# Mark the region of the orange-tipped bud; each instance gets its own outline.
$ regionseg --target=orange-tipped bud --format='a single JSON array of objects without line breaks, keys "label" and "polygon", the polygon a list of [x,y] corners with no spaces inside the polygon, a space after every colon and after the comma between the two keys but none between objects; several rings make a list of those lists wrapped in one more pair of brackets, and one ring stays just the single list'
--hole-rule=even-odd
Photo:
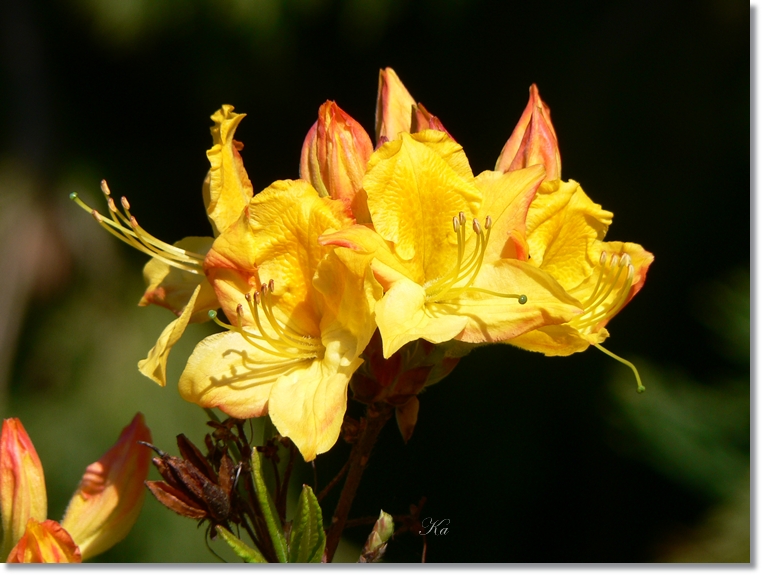
[{"label": "orange-tipped bud", "polygon": [[61,525],[68,531],[79,546],[83,560],[99,554],[123,539],[135,523],[140,512],[145,494],[144,483],[147,477],[151,456],[151,450],[138,441],[151,442],[151,433],[144,423],[143,414],[137,413],[130,425],[124,428],[116,444],[98,461],[88,466],[78,488],[70,502]]},{"label": "orange-tipped bud", "polygon": [[378,145],[388,140],[396,139],[400,132],[410,132],[412,116],[416,103],[414,99],[402,83],[392,68],[380,69],[376,111],[376,136]]},{"label": "orange-tipped bud", "polygon": [[541,99],[536,84],[531,84],[529,101],[517,125],[504,147],[496,164],[496,170],[505,172],[516,170],[538,164],[544,165],[546,169],[546,180],[555,180],[561,178],[561,161],[557,138],[550,116],[550,109]]},{"label": "orange-tipped bud", "polygon": [[352,212],[356,220],[361,223],[370,222],[366,196],[362,188],[362,182],[368,160],[373,151],[373,145],[366,131],[334,102],[328,100],[319,109],[318,120],[309,131],[302,148],[300,171],[301,178],[311,183],[321,196],[326,196],[343,201]]},{"label": "orange-tipped bud", "polygon": [[25,532],[8,556],[7,563],[82,563],[80,550],[68,532],[59,524],[52,520],[46,520],[38,523],[34,518],[30,518],[27,523]]},{"label": "orange-tipped bud", "polygon": [[47,515],[47,498],[42,466],[35,449],[21,422],[16,418],[3,420],[0,442],[0,507],[2,518],[3,539],[0,549],[0,559],[4,558],[22,536],[30,518],[43,522]]},{"label": "orange-tipped bud", "polygon": [[416,102],[392,68],[380,69],[376,111],[376,130],[377,146],[381,145],[387,141],[396,139],[400,132],[414,133],[428,129],[438,130],[449,134],[437,117],[429,113],[423,105]]}]

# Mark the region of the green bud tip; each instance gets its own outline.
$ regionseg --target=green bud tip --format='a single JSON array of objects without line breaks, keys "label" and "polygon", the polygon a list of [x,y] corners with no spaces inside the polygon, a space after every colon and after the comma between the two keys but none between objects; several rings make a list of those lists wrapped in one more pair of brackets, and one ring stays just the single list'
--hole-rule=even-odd
[{"label": "green bud tip", "polygon": [[523,294],[519,296],[518,301],[519,304],[524,305],[528,300],[527,296]]},{"label": "green bud tip", "polygon": [[78,194],[75,192],[71,192],[69,195],[69,199],[71,200],[75,200],[78,198]]},{"label": "green bud tip", "polygon": [[215,319],[217,315],[217,312],[213,310],[211,310],[208,312],[208,316],[212,319]]}]

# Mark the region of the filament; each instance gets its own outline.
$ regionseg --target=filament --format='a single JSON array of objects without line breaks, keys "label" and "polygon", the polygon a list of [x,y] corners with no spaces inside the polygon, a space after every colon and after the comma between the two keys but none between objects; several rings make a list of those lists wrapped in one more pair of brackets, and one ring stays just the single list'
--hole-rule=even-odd
[{"label": "filament", "polygon": [[592,344],[597,348],[604,353],[621,363],[629,367],[633,372],[636,378],[637,382],[637,389],[638,393],[642,393],[645,391],[645,387],[643,385],[638,371],[634,364],[627,360],[611,352],[603,347],[599,344]]},{"label": "filament", "polygon": [[466,230],[465,225],[467,221],[464,212],[459,212],[457,216],[453,217],[453,229],[456,235],[458,250],[456,263],[450,271],[426,287],[426,301],[441,302],[454,299],[466,292],[480,293],[497,297],[516,299],[523,305],[527,302],[527,296],[523,294],[502,293],[473,286],[477,278],[483,264],[492,229],[492,217],[487,215],[483,224],[475,217],[472,222],[472,228],[475,235],[473,251],[466,257]]},{"label": "filament", "polygon": [[171,245],[158,239],[147,232],[138,224],[137,220],[130,212],[130,205],[126,197],[122,197],[120,201],[123,212],[118,210],[106,181],[102,179],[101,188],[106,200],[109,215],[105,216],[82,201],[76,192],[71,193],[69,197],[83,209],[92,215],[97,222],[107,231],[119,239],[136,249],[173,267],[195,274],[203,274],[203,265],[204,255],[200,254]]}]

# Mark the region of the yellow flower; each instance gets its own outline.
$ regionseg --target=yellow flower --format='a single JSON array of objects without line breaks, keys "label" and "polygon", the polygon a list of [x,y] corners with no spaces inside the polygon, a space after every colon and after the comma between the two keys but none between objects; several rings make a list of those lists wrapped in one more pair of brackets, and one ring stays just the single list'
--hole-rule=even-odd
[{"label": "yellow flower", "polygon": [[426,130],[413,134],[401,132],[398,138],[383,145],[371,157],[363,183],[372,220],[372,226],[355,226],[321,238],[324,244],[345,246],[373,257],[372,269],[386,292],[375,308],[376,320],[382,337],[385,357],[390,356],[408,342],[421,338],[434,343],[442,343],[454,339],[469,343],[495,342],[511,338],[541,326],[566,322],[580,312],[576,300],[566,294],[554,279],[531,264],[515,259],[515,235],[523,233],[527,209],[544,174],[542,166],[506,173],[486,171],[474,178],[463,149],[443,131]]},{"label": "yellow flower", "polygon": [[350,226],[354,221],[344,202],[321,196],[308,182],[300,180],[276,182],[252,198],[243,216],[216,239],[204,266],[228,320],[228,331],[208,337],[196,347],[179,381],[181,397],[205,407],[217,407],[233,417],[246,418],[268,414],[281,434],[292,439],[307,461],[331,448],[337,440],[346,406],[348,380],[363,361],[359,358],[375,328],[371,306],[381,294],[368,268],[368,258],[345,249],[321,246],[318,236]]},{"label": "yellow flower", "polygon": [[[190,322],[200,322],[209,320],[208,312],[220,308],[214,290],[203,273],[203,261],[214,240],[212,237],[187,237],[171,245],[159,240],[144,230],[130,212],[130,205],[126,198],[121,199],[122,212],[118,209],[104,180],[101,186],[108,203],[109,216],[105,217],[88,206],[75,194],[71,196],[79,205],[91,213],[106,230],[130,245],[153,257],[144,268],[144,277],[148,286],[138,305],[144,306],[154,304],[167,308],[179,317],[166,327],[146,358],[139,362],[138,367],[142,373],[162,386],[166,386],[166,366],[169,353]],[[211,129],[213,145],[207,154],[211,167],[204,182],[202,191],[207,213],[215,237],[237,220],[253,194],[253,187],[244,168],[240,153],[243,145],[234,139],[235,130],[246,114],[235,114],[233,106],[225,105],[211,116],[214,125]]]},{"label": "yellow flower", "polygon": [[582,351],[593,345],[636,370],[633,365],[599,346],[610,335],[605,326],[634,296],[643,286],[653,255],[635,243],[603,242],[604,237],[612,221],[613,214],[592,201],[576,181],[561,181],[561,160],[555,131],[552,125],[548,108],[541,99],[536,86],[532,84],[529,102],[518,124],[499,157],[496,168],[507,172],[533,165],[545,165],[547,174],[529,208],[527,216],[525,246],[520,256],[554,277],[569,294],[581,302],[583,313],[560,325],[544,326],[509,340],[510,344],[549,355],[567,355]]},{"label": "yellow flower", "polygon": [[116,444],[98,461],[88,466],[77,490],[71,500],[61,523],[45,519],[47,512],[47,500],[42,467],[33,445],[21,422],[14,418],[4,420],[0,440],[0,509],[2,516],[3,536],[0,558],[6,557],[8,562],[79,562],[101,553],[123,539],[137,520],[145,493],[143,483],[147,476],[151,451],[137,441],[151,442],[151,435],[144,423],[142,414],[137,414],[129,425],[124,428]]}]

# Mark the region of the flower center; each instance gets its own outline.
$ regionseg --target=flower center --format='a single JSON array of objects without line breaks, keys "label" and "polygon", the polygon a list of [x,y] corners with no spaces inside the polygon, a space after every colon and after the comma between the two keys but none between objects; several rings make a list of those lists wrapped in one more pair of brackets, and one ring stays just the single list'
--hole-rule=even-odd
[{"label": "flower center", "polygon": [[99,224],[110,233],[134,248],[169,265],[194,274],[203,274],[203,267],[204,255],[182,249],[159,240],[140,227],[135,217],[130,214],[130,205],[126,197],[122,197],[120,202],[124,212],[118,210],[105,180],[101,180],[101,189],[106,198],[110,217],[105,217],[82,201],[76,192],[71,193],[69,197],[86,211],[90,213]]},{"label": "flower center", "polygon": [[256,332],[243,324],[244,314],[244,304],[239,304],[236,309],[237,318],[236,325],[227,324],[219,320],[215,311],[209,311],[209,316],[220,326],[238,333],[252,346],[270,355],[274,355],[299,362],[304,360],[322,357],[325,351],[324,346],[313,336],[301,334],[276,318],[273,309],[273,294],[275,286],[272,278],[268,283],[262,284],[260,290],[245,294],[246,304],[257,328]]},{"label": "flower center", "polygon": [[453,229],[456,234],[458,247],[457,261],[453,268],[446,274],[425,287],[426,297],[427,302],[441,302],[454,299],[467,292],[474,292],[499,297],[517,299],[519,303],[523,305],[527,302],[527,296],[522,294],[506,294],[473,286],[482,266],[492,229],[492,220],[490,216],[486,216],[483,227],[477,218],[473,219],[472,228],[475,234],[475,241],[472,252],[466,256],[466,227],[467,219],[463,211],[453,218]]},{"label": "flower center", "polygon": [[[615,254],[609,259],[607,252],[603,251],[600,257],[600,269],[595,287],[592,293],[583,304],[584,313],[575,317],[569,324],[578,330],[583,331],[593,329],[598,324],[614,316],[626,302],[633,282],[634,270],[630,256],[626,253],[621,255]],[[616,290],[614,297],[610,299],[610,295]]]}]

